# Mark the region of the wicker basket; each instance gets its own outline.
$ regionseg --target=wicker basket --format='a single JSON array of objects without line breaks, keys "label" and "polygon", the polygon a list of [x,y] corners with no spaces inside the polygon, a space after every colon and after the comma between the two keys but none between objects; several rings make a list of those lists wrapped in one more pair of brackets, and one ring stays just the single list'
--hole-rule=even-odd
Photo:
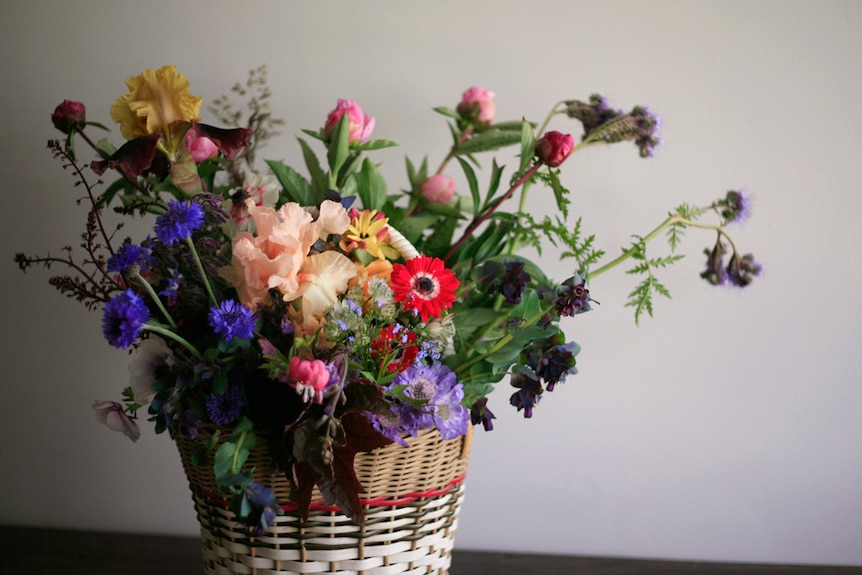
[{"label": "wicker basket", "polygon": [[433,428],[408,439],[408,448],[393,444],[356,456],[355,468],[364,490],[361,494],[366,519],[364,527],[359,527],[335,508],[324,506],[322,496],[315,490],[308,521],[302,522],[290,497],[290,485],[283,474],[273,472],[265,441],[259,441],[246,463],[255,467],[255,480],[273,489],[284,511],[263,536],[249,535],[244,525],[235,521],[223,495],[218,493],[211,466],[194,466],[191,457],[194,442],[183,435],[177,435],[177,444],[192,493],[201,529],[205,574],[344,574],[369,575],[424,574],[447,575],[458,515],[464,495],[464,480],[472,433],[455,440],[442,440]]}]

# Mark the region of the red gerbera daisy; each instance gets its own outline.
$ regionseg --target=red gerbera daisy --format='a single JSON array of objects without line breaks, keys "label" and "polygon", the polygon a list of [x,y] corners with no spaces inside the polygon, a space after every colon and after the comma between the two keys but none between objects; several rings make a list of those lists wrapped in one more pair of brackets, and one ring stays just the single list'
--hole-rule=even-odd
[{"label": "red gerbera daisy", "polygon": [[415,311],[420,315],[423,322],[427,322],[430,317],[440,317],[442,310],[450,308],[456,298],[456,292],[460,282],[452,272],[445,267],[441,259],[422,255],[407,260],[405,264],[394,264],[390,282],[396,300],[406,309],[410,311]]}]

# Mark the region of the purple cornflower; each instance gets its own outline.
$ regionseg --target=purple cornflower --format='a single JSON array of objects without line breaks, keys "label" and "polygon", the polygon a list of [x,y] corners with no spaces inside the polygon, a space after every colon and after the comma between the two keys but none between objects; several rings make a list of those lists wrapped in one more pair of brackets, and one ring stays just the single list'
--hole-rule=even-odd
[{"label": "purple cornflower", "polygon": [[236,300],[231,299],[222,301],[218,307],[211,307],[209,314],[209,323],[217,334],[221,335],[227,343],[234,338],[249,339],[253,336],[256,326],[256,316],[251,310]]},{"label": "purple cornflower", "polygon": [[215,424],[227,426],[233,424],[239,416],[244,405],[242,393],[242,388],[238,385],[229,385],[223,394],[212,394],[207,398],[206,405],[206,410],[210,420]]},{"label": "purple cornflower", "polygon": [[576,274],[576,275],[564,281],[558,288],[553,303],[558,314],[563,317],[572,317],[577,314],[591,310],[589,290],[585,286],[585,280]]},{"label": "purple cornflower", "polygon": [[143,299],[130,288],[111,299],[105,306],[103,320],[103,333],[110,344],[116,347],[125,349],[131,346],[137,339],[143,326],[150,318],[149,311]]},{"label": "purple cornflower", "polygon": [[126,242],[122,244],[115,254],[108,259],[107,264],[107,271],[114,273],[124,273],[130,271],[136,266],[143,270],[148,269],[150,265],[150,254],[148,249],[133,243]]},{"label": "purple cornflower", "polygon": [[175,200],[171,200],[168,205],[168,211],[156,219],[155,233],[160,242],[167,245],[186,240],[196,230],[204,224],[204,210],[200,204],[189,201],[182,202]]}]

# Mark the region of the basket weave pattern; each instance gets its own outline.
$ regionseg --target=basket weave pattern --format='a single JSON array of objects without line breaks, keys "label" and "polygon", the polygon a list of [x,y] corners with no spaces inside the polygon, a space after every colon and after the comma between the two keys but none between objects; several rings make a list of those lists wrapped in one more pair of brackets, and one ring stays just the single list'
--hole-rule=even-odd
[{"label": "basket weave pattern", "polygon": [[218,492],[210,465],[196,466],[192,463],[193,441],[181,434],[177,436],[177,444],[191,490],[201,528],[205,573],[215,575],[240,574],[263,575],[314,574],[394,575],[398,574],[447,575],[458,515],[464,494],[464,477],[469,453],[471,434],[455,440],[441,440],[436,429],[421,431],[416,438],[408,438],[408,448],[393,444],[370,452],[356,454],[355,469],[364,490],[360,495],[365,513],[365,526],[359,527],[335,508],[326,506],[320,493],[315,489],[308,521],[302,523],[291,498],[291,486],[284,474],[274,472],[265,441],[259,440],[245,464],[256,469],[254,479],[273,490],[284,511],[263,536],[251,535],[243,524],[235,521],[223,495]]}]

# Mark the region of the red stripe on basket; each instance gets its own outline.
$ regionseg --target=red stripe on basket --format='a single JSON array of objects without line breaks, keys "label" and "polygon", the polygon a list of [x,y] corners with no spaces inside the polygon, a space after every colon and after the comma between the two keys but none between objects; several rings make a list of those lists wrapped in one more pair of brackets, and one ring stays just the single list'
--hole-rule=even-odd
[{"label": "red stripe on basket", "polygon": [[[360,500],[361,505],[372,507],[388,507],[409,504],[421,499],[439,497],[450,492],[465,481],[465,474],[450,480],[444,488],[432,489],[422,492],[414,492],[401,495],[394,498],[388,498],[384,496]],[[194,490],[198,495],[206,498],[212,503],[218,504],[224,508],[229,508],[230,502],[220,493],[214,493],[201,490]],[[337,506],[327,506],[320,501],[312,502],[309,509],[313,511],[336,512],[340,510]],[[294,511],[299,508],[295,503],[291,502],[279,507],[285,511]]]}]

